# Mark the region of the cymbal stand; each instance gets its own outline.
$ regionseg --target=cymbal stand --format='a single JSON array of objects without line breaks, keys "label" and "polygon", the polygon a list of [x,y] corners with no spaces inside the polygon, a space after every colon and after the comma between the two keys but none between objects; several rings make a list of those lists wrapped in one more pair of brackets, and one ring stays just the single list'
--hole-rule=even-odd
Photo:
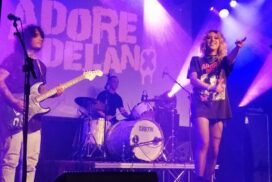
[{"label": "cymbal stand", "polygon": [[[167,72],[164,72],[163,74],[168,76],[169,79],[174,83],[180,87],[188,96],[188,98],[191,104],[191,92],[187,89],[180,84],[182,83],[180,83],[175,79]],[[172,136],[174,136],[174,134],[175,134],[173,130],[174,130],[173,125],[174,127],[174,115],[172,112]],[[191,131],[192,125],[190,121],[189,123],[190,127],[190,131],[189,136],[190,143],[192,143],[191,135]],[[191,155],[192,151],[191,150],[191,146],[190,149],[190,155],[189,162],[192,162],[192,158]],[[191,115],[191,108],[189,108],[189,119]],[[172,149],[176,150],[175,149],[173,144],[173,140],[171,145],[174,147]]]},{"label": "cymbal stand", "polygon": [[175,162],[175,137],[176,139],[175,134],[175,119],[176,109],[172,109],[171,112],[171,137],[170,135],[171,139],[171,151],[172,155],[171,162]]},{"label": "cymbal stand", "polygon": [[169,143],[170,141],[170,152],[165,155],[164,151],[162,154],[162,158],[167,162],[175,162],[175,137],[176,139],[175,134],[175,119],[176,109],[171,109],[171,133],[169,137],[168,136],[168,140],[165,145],[163,150],[167,152],[166,147]]},{"label": "cymbal stand", "polygon": [[[107,156],[106,149],[106,145],[105,141],[106,137],[107,126],[106,122],[107,124],[107,116],[109,107],[108,104],[109,90],[106,91],[105,106],[105,110],[104,114],[105,112],[104,121],[103,136],[103,142],[102,149],[103,155],[103,159],[106,160]],[[108,76],[108,81],[106,82],[109,82],[109,78]]]}]

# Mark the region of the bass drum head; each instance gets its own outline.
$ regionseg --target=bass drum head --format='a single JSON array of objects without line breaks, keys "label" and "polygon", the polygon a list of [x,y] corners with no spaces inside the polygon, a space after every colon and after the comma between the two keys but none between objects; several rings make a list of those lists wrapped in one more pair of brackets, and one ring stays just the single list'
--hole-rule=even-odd
[{"label": "bass drum head", "polygon": [[158,124],[150,120],[144,119],[133,121],[122,121],[113,126],[108,132],[106,140],[106,144],[109,154],[118,158],[122,159],[125,154],[127,158],[136,158],[140,160],[149,161],[153,161],[157,159],[161,154],[163,150],[164,144],[164,139],[163,134]]}]

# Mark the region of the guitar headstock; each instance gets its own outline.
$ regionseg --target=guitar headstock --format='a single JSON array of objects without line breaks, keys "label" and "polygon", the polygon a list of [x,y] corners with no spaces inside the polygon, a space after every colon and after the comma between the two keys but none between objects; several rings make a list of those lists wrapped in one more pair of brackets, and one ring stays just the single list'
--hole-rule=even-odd
[{"label": "guitar headstock", "polygon": [[85,71],[83,74],[84,77],[89,80],[92,80],[97,76],[101,77],[103,74],[104,73],[100,70],[92,70],[90,71]]}]

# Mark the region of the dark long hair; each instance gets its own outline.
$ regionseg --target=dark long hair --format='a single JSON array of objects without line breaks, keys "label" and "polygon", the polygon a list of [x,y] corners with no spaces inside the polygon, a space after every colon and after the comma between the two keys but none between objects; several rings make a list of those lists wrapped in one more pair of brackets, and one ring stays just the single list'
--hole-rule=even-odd
[{"label": "dark long hair", "polygon": [[[25,43],[27,49],[32,49],[31,43],[32,37],[33,39],[36,35],[36,31],[38,31],[43,39],[44,39],[44,33],[40,26],[35,25],[31,24],[32,25],[29,25],[23,29],[22,33],[23,39]],[[19,41],[20,40],[17,40],[15,46],[15,50],[18,51],[22,52],[22,47]],[[37,50],[36,48],[36,51],[39,51],[39,49]]]}]

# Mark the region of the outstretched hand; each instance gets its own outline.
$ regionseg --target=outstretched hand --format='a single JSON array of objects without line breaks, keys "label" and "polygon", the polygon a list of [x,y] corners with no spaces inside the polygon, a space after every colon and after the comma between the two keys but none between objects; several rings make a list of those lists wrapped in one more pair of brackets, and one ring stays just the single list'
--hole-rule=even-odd
[{"label": "outstretched hand", "polygon": [[235,45],[236,43],[236,46],[240,48],[244,46],[244,42],[246,41],[247,37],[244,37],[244,38],[240,40],[236,40]]}]

